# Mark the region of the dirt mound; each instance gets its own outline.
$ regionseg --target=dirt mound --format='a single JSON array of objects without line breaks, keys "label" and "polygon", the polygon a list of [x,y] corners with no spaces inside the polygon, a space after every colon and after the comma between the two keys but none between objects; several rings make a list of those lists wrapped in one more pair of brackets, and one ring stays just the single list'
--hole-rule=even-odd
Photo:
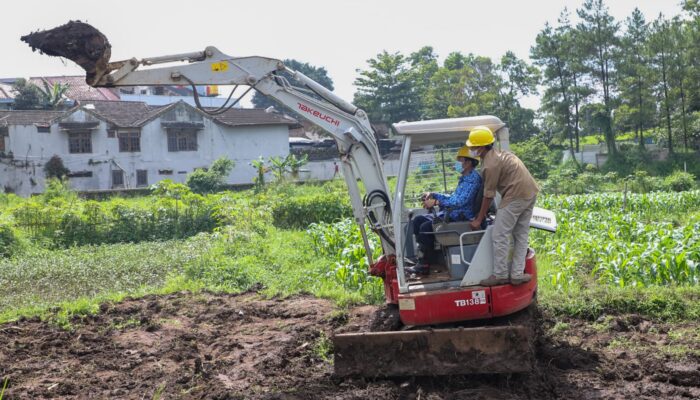
[{"label": "dirt mound", "polygon": [[111,56],[111,46],[105,35],[91,25],[78,21],[69,21],[68,23],[49,30],[39,31],[20,37],[22,41],[26,42],[34,51],[38,49],[41,53],[53,56],[63,57],[74,61],[86,71],[86,80],[89,85],[95,83],[107,69],[107,65]]},{"label": "dirt mound", "polygon": [[[103,305],[100,314],[74,321],[72,332],[35,319],[0,325],[0,378],[10,379],[5,399],[65,398],[70,399],[118,398],[134,399],[152,398],[157,394],[166,399],[516,399],[667,398],[700,398],[700,360],[690,357],[681,360],[647,351],[608,352],[605,342],[621,334],[591,332],[586,324],[572,321],[564,335],[540,335],[536,343],[538,357],[537,370],[527,375],[429,377],[392,380],[337,379],[332,376],[328,339],[334,332],[384,329],[377,319],[390,312],[383,308],[361,307],[346,313],[338,310],[328,301],[305,297],[269,300],[252,293],[237,295],[183,294],[150,297]],[[547,331],[554,323],[543,318],[541,325]],[[635,335],[644,334],[631,328],[623,334]]]}]

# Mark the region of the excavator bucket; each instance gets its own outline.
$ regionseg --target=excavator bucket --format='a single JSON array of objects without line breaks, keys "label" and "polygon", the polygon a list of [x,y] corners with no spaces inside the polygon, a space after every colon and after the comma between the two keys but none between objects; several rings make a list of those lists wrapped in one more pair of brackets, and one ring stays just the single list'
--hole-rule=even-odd
[{"label": "excavator bucket", "polygon": [[532,348],[532,331],[524,326],[498,326],[494,327],[464,328],[339,334],[334,336],[334,362],[335,374],[340,377],[349,376],[380,377],[515,373],[531,371],[534,361],[534,352]]},{"label": "excavator bucket", "polygon": [[22,41],[26,42],[34,50],[38,49],[41,53],[53,56],[63,57],[73,61],[82,67],[86,72],[86,82],[91,85],[95,84],[105,74],[109,72],[108,66],[111,55],[111,46],[105,35],[91,25],[78,21],[71,21],[66,24],[49,30],[35,32],[21,37]]}]

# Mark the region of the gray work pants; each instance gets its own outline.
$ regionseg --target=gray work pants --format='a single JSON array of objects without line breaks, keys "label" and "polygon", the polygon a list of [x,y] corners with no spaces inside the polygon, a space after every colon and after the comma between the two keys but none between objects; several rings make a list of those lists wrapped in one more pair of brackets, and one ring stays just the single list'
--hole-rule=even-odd
[{"label": "gray work pants", "polygon": [[[536,200],[536,196],[530,199],[516,199],[512,201],[505,207],[498,209],[492,233],[494,257],[494,276],[501,278],[516,278],[522,276],[525,266],[525,260],[528,248],[529,224],[533,211]],[[513,255],[511,269],[508,265],[508,259],[511,237],[513,240]]]}]

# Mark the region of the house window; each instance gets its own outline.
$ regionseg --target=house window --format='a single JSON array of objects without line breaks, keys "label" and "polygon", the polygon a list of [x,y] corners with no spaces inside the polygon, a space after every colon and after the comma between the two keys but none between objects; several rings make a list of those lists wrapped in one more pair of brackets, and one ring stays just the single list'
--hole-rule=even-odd
[{"label": "house window", "polygon": [[65,175],[69,178],[92,177],[94,172],[90,171],[77,171],[73,172],[73,171],[68,173]]},{"label": "house window", "polygon": [[197,151],[197,141],[196,130],[192,129],[168,129],[168,152],[187,151]]},{"label": "house window", "polygon": [[147,170],[138,170],[136,171],[137,179],[137,186],[147,186],[148,184],[147,174]]},{"label": "house window", "polygon": [[38,133],[50,133],[50,126],[37,126],[37,129]]},{"label": "house window", "polygon": [[112,187],[120,187],[124,185],[124,174],[122,170],[112,170]]},{"label": "house window", "polygon": [[140,152],[140,131],[119,131],[117,135],[119,139],[119,152]]},{"label": "house window", "polygon": [[84,131],[74,131],[68,133],[69,149],[69,153],[92,153],[91,136],[91,131],[88,130]]},{"label": "house window", "polygon": [[2,135],[0,135],[0,152],[4,153],[6,151],[5,144],[5,137]]}]

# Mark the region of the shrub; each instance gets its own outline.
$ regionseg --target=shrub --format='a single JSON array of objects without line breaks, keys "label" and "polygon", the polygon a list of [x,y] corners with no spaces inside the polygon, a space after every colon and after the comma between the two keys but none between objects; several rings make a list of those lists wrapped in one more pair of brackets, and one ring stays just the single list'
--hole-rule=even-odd
[{"label": "shrub", "polygon": [[333,222],[343,218],[352,216],[352,210],[346,198],[331,193],[327,194],[307,195],[285,199],[276,203],[272,208],[273,223],[277,226],[282,228],[299,229],[307,228],[310,224],[320,222]]},{"label": "shrub", "polygon": [[23,243],[20,237],[10,224],[5,222],[0,221],[0,257],[10,257],[18,253],[18,252],[22,247]]},{"label": "shrub", "polygon": [[695,187],[695,178],[692,174],[681,171],[676,171],[665,178],[663,182],[667,189],[678,192],[690,190]]},{"label": "shrub", "polygon": [[27,233],[33,240],[43,244],[50,248],[61,248],[91,244],[137,242],[153,240],[163,240],[188,237],[201,232],[212,232],[217,225],[218,220],[213,216],[219,200],[218,196],[205,197],[190,192],[186,185],[163,181],[159,183],[154,191],[157,195],[138,202],[115,198],[105,202],[87,201],[78,198],[71,192],[63,193],[58,180],[54,189],[48,191],[44,196],[27,199],[9,209],[9,214],[13,216],[15,225]]},{"label": "shrub", "polygon": [[551,165],[555,164],[558,160],[551,154],[554,153],[558,154],[562,152],[549,150],[547,146],[542,141],[537,138],[531,138],[526,141],[512,144],[512,150],[523,162],[533,176],[538,179],[544,179],[548,176]]},{"label": "shrub", "polygon": [[634,192],[641,193],[645,193],[653,191],[659,191],[664,189],[663,181],[657,177],[652,177],[645,171],[637,171],[632,175],[630,175],[627,179],[629,182],[628,189]]},{"label": "shrub", "polygon": [[213,162],[211,166],[208,170],[202,169],[197,169],[191,174],[187,178],[186,184],[193,192],[202,194],[205,193],[214,193],[224,188],[226,178],[235,165],[235,162],[225,157],[221,157]]},{"label": "shrub", "polygon": [[68,168],[65,167],[62,160],[58,155],[54,155],[47,162],[44,166],[45,175],[47,179],[52,178],[57,178],[61,179],[67,175],[70,172]]},{"label": "shrub", "polygon": [[63,180],[55,178],[47,179],[47,185],[45,190],[42,196],[44,202],[48,203],[55,200],[63,200],[67,202],[73,201],[77,198],[77,194],[71,189],[67,180]]}]

